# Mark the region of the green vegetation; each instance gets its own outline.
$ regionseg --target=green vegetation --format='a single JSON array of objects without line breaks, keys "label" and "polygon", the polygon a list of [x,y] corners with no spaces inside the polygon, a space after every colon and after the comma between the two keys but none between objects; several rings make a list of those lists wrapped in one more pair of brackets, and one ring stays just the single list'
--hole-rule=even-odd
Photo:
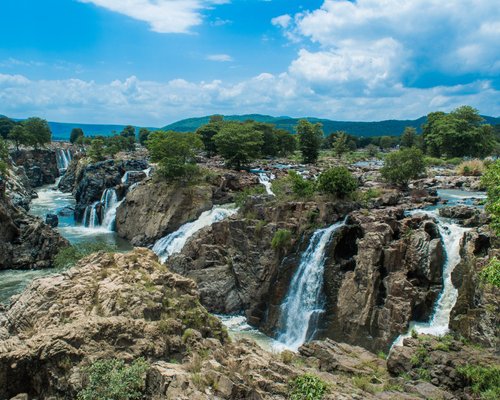
[{"label": "green vegetation", "polygon": [[120,134],[120,136],[127,138],[133,138],[135,142],[135,127],[131,126],[132,125],[128,125],[126,126],[125,126]]},{"label": "green vegetation", "polygon": [[462,106],[448,114],[441,112],[436,112],[430,113],[427,117],[427,122],[423,126],[423,131],[424,145],[427,153],[433,156],[447,155],[449,157],[461,157],[466,156],[479,157],[483,157],[491,154],[495,147],[495,138],[493,128],[489,125],[483,124],[484,120],[479,114],[477,110],[469,106]]},{"label": "green vegetation", "polygon": [[480,273],[480,279],[484,282],[492,285],[496,287],[500,288],[500,261],[494,256]]},{"label": "green vegetation", "polygon": [[146,373],[149,365],[143,358],[139,358],[129,365],[126,365],[123,360],[112,359],[104,360],[99,360],[83,370],[86,377],[86,382],[83,389],[78,393],[77,400],[127,400],[142,399],[144,394]]},{"label": "green vegetation", "polygon": [[321,400],[328,389],[327,383],[322,380],[318,377],[311,374],[304,374],[299,376],[290,382],[290,391],[289,400]]},{"label": "green vegetation", "polygon": [[39,147],[51,142],[51,132],[47,121],[36,117],[32,117],[14,126],[10,129],[7,137],[15,143],[17,151],[20,145],[28,146],[32,146],[36,149]]},{"label": "green vegetation", "polygon": [[16,125],[15,121],[7,117],[1,115],[0,120],[0,137],[4,139],[7,139],[10,132]]},{"label": "green vegetation", "polygon": [[358,183],[356,179],[346,167],[333,167],[321,173],[318,179],[318,187],[320,191],[342,198],[354,192],[358,188]]},{"label": "green vegetation", "polygon": [[8,148],[6,142],[4,141],[2,137],[0,137],[0,179],[4,177],[6,175],[8,167],[8,157],[9,159]]},{"label": "green vegetation", "polygon": [[168,180],[189,180],[199,173],[199,169],[196,163],[195,157],[197,152],[202,148],[202,143],[199,137],[193,133],[185,133],[156,131],[150,134],[147,144],[153,162],[158,162],[160,167],[159,171],[162,176]]},{"label": "green vegetation", "polygon": [[112,252],[116,251],[116,247],[102,242],[87,242],[89,243],[84,243],[67,247],[60,250],[54,259],[54,266],[61,269],[73,267],[75,264],[83,258],[91,254],[101,251],[108,252]]},{"label": "green vegetation", "polygon": [[218,152],[226,161],[228,165],[237,169],[241,169],[245,165],[260,156],[263,143],[263,133],[259,131],[251,124],[243,124],[234,122],[230,122],[223,125],[221,129],[213,138]]},{"label": "green vegetation", "polygon": [[320,148],[323,138],[323,134],[322,125],[319,123],[313,124],[306,120],[300,120],[297,125],[296,129],[299,139],[299,147],[302,155],[303,163],[315,163],[319,156],[319,152]]},{"label": "green vegetation", "polygon": [[297,198],[301,198],[306,199],[311,197],[314,193],[316,189],[316,184],[314,181],[306,179],[295,171],[289,171],[287,177],[291,185],[292,192]]},{"label": "green vegetation", "polygon": [[271,244],[273,248],[279,250],[284,249],[290,246],[292,239],[292,235],[290,231],[286,229],[280,229],[275,232]]},{"label": "green vegetation", "polygon": [[466,365],[458,367],[457,370],[465,379],[467,379],[472,388],[473,393],[480,395],[480,398],[484,400],[495,400],[500,398],[500,365],[482,366],[466,364]]},{"label": "green vegetation", "polygon": [[403,132],[400,138],[400,146],[409,148],[412,147],[418,147],[418,143],[419,139],[416,129],[413,127],[406,127]]},{"label": "green vegetation", "polygon": [[80,128],[73,128],[70,134],[70,143],[77,143],[77,142],[81,136],[82,138],[85,136],[83,130]]},{"label": "green vegetation", "polygon": [[342,158],[342,156],[350,150],[347,133],[343,132],[339,132],[335,141],[333,145],[333,149],[334,153],[337,157]]},{"label": "green vegetation", "polygon": [[490,226],[495,231],[497,235],[500,235],[500,160],[497,161],[489,165],[480,182],[486,187],[488,200],[487,198],[486,210],[490,214],[491,220]]},{"label": "green vegetation", "polygon": [[257,185],[259,186],[248,187],[244,189],[244,190],[237,193],[235,197],[235,204],[239,207],[240,207],[244,206],[249,197],[259,195],[265,194],[266,192],[265,188],[261,185]]},{"label": "green vegetation", "polygon": [[477,160],[471,160],[462,162],[457,168],[457,172],[459,175],[468,176],[480,176],[484,173],[485,169],[485,167],[484,163],[480,160],[475,159]]},{"label": "green vegetation", "polygon": [[380,171],[383,178],[393,184],[406,188],[410,180],[417,178],[425,172],[425,164],[421,150],[414,148],[406,148],[389,154],[385,157],[383,166]]},{"label": "green vegetation", "polygon": [[140,128],[139,133],[138,140],[141,145],[145,146],[151,132],[146,128]]},{"label": "green vegetation", "polygon": [[222,116],[218,115],[214,115],[210,117],[209,123],[202,126],[196,130],[196,134],[199,135],[203,143],[206,153],[208,157],[212,157],[217,153],[217,149],[213,138],[221,129],[223,124],[223,120]]}]

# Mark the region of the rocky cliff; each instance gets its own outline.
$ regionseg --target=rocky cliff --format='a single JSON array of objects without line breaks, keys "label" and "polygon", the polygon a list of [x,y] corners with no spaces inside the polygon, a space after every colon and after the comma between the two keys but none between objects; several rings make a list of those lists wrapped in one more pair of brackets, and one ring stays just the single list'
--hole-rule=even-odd
[{"label": "rocky cliff", "polygon": [[16,151],[12,151],[10,155],[14,163],[18,166],[22,166],[29,180],[31,187],[34,188],[47,184],[55,183],[56,179],[59,175],[59,171],[57,165],[56,151],[54,149],[22,150]]}]

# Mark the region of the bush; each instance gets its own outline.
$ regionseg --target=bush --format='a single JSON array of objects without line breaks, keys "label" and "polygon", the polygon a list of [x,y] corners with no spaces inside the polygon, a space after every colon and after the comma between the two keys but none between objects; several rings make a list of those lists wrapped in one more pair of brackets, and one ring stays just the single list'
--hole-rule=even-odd
[{"label": "bush", "polygon": [[393,184],[403,187],[407,187],[410,180],[417,178],[425,172],[425,167],[423,155],[420,149],[412,148],[400,150],[389,154],[385,157],[384,164],[380,171],[383,178]]},{"label": "bush", "polygon": [[89,255],[100,251],[111,252],[116,251],[116,247],[102,242],[89,242],[67,247],[59,251],[54,260],[54,266],[57,268],[69,268],[75,265],[79,261],[83,258]]},{"label": "bush", "polygon": [[475,160],[465,161],[460,164],[457,168],[457,172],[459,175],[466,176],[480,176],[484,173],[485,169],[485,167],[484,163],[480,160]]},{"label": "bush", "polygon": [[266,192],[265,188],[261,185],[257,185],[259,186],[248,187],[244,189],[244,190],[237,193],[235,197],[235,204],[239,207],[240,207],[244,206],[249,197],[258,195],[262,195],[266,193]]},{"label": "bush", "polygon": [[490,225],[497,235],[500,235],[500,159],[489,165],[486,170],[480,182],[486,187],[488,199],[487,201],[486,208],[491,217],[491,221]]},{"label": "bush", "polygon": [[319,378],[311,374],[305,374],[297,377],[290,383],[291,389],[289,398],[292,400],[321,400],[326,392],[328,388],[327,384]]},{"label": "bush", "polygon": [[125,365],[124,361],[115,359],[103,360],[99,360],[83,370],[87,380],[83,390],[78,393],[77,400],[127,400],[142,399],[145,386],[145,375],[148,368],[148,365],[143,358],[139,358],[129,365]]},{"label": "bush", "polygon": [[424,161],[425,165],[429,167],[434,166],[441,166],[446,165],[446,161],[440,158],[428,156],[426,156],[425,158],[424,156]]},{"label": "bush", "polygon": [[275,232],[271,244],[274,249],[283,249],[288,247],[291,243],[291,233],[289,230],[285,229],[280,229]]},{"label": "bush", "polygon": [[300,198],[308,198],[312,196],[315,192],[316,186],[314,181],[305,179],[301,175],[294,171],[289,171],[289,175],[288,177],[290,181],[294,195]]},{"label": "bush", "polygon": [[484,282],[488,283],[492,285],[500,288],[500,261],[494,256],[489,262],[487,266],[480,272],[480,279]]},{"label": "bush", "polygon": [[466,365],[458,367],[457,370],[465,379],[467,379],[472,388],[473,393],[481,395],[481,399],[490,400],[495,400],[500,398],[500,365],[487,366],[489,367],[466,364]]},{"label": "bush", "polygon": [[357,180],[353,176],[346,167],[333,167],[321,173],[318,179],[318,188],[323,192],[337,196],[342,198],[354,192],[357,188],[358,184]]}]

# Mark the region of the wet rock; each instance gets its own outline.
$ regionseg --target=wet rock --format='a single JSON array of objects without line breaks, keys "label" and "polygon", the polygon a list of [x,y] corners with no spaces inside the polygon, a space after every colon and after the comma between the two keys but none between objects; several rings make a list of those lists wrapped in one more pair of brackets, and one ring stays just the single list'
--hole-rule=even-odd
[{"label": "wet rock", "polygon": [[458,206],[444,207],[440,208],[439,211],[440,216],[447,218],[460,219],[467,219],[471,218],[480,212],[475,207],[462,205],[456,205]]},{"label": "wet rock", "polygon": [[55,214],[47,214],[45,219],[45,223],[53,228],[57,227],[59,223],[59,219],[57,215]]},{"label": "wet rock", "polygon": [[10,154],[14,163],[18,166],[23,166],[26,174],[30,182],[31,187],[35,188],[47,184],[55,183],[56,178],[59,176],[59,171],[57,165],[56,151],[52,149],[24,150],[14,151]]},{"label": "wet rock", "polygon": [[73,208],[68,206],[68,207],[61,208],[61,209],[57,211],[57,215],[62,216],[71,216],[74,214],[74,210]]}]

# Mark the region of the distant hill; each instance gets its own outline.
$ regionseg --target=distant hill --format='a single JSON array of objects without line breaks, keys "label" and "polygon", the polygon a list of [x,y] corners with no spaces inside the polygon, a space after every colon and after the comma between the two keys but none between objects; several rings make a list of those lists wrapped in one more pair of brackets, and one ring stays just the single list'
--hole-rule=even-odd
[{"label": "distant hill", "polygon": [[[352,135],[370,137],[370,136],[399,135],[403,132],[404,128],[408,126],[416,128],[418,132],[421,132],[421,127],[426,121],[426,116],[413,120],[390,120],[370,122],[335,121],[327,119],[323,119],[307,117],[306,119],[314,123],[319,122],[323,124],[323,129],[326,134],[330,134],[336,131],[345,131]],[[232,115],[224,116],[224,120],[235,121],[255,120],[259,122],[263,122],[275,124],[277,128],[284,129],[293,132],[298,121],[303,118],[279,117],[274,117],[266,115],[256,114],[249,114],[245,115]],[[210,116],[185,119],[168,125],[162,128],[162,130],[172,130],[180,132],[187,132],[195,130],[209,121]],[[493,125],[500,124],[500,118],[484,116],[486,122]]]}]

